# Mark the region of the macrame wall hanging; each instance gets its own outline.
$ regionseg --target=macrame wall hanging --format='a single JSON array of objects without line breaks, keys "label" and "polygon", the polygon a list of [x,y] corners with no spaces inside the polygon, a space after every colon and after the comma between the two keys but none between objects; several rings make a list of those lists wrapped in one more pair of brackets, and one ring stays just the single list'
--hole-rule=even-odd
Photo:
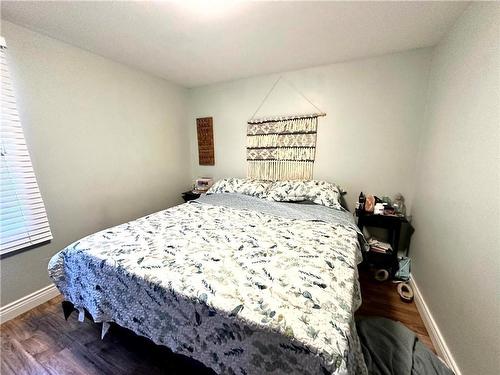
[{"label": "macrame wall hanging", "polygon": [[[247,177],[263,180],[312,179],[313,175],[313,167],[315,158],[318,117],[326,115],[322,112],[304,115],[297,115],[261,118],[255,118],[255,115],[262,106],[281,78],[280,76],[248,122],[247,133],[247,161],[248,165],[247,172]],[[294,87],[291,83],[287,81],[289,85],[314,107],[319,110],[315,105]]]}]

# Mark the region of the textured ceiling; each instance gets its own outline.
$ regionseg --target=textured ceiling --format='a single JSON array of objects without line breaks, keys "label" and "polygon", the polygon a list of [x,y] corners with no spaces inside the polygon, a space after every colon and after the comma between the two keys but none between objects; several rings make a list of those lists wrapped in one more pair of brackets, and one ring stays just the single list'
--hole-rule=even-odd
[{"label": "textured ceiling", "polygon": [[463,2],[232,2],[210,1],[200,2],[40,2],[2,1],[2,18],[73,45],[165,78],[184,86],[191,87],[273,72],[284,71],[434,45],[440,40],[468,4]]}]

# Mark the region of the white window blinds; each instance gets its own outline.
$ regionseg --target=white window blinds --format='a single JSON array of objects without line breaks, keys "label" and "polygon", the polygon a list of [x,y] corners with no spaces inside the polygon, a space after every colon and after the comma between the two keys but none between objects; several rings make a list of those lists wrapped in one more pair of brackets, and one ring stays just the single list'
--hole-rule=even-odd
[{"label": "white window blinds", "polygon": [[0,141],[1,139],[0,158],[0,254],[1,255],[53,239],[51,233],[43,201],[41,197],[25,140],[16,105],[16,101],[13,90],[6,59],[7,48],[4,39],[0,37],[1,69],[0,75],[1,107]]}]

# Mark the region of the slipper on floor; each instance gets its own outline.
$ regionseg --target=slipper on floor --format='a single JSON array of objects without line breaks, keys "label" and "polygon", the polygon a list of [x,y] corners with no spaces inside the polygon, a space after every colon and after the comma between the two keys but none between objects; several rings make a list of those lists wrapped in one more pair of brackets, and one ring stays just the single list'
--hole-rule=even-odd
[{"label": "slipper on floor", "polygon": [[402,301],[409,303],[412,302],[414,298],[414,294],[413,290],[409,284],[405,283],[399,283],[397,287],[397,291]]}]

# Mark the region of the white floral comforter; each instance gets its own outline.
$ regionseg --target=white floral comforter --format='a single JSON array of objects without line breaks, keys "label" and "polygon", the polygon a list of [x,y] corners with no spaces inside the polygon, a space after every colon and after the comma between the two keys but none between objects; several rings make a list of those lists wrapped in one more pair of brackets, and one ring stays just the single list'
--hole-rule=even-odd
[{"label": "white floral comforter", "polygon": [[[280,216],[280,210],[271,207],[272,214],[250,207],[190,202],[85,237],[55,255],[49,263],[49,274],[63,295],[77,307],[88,310],[96,322],[114,322],[177,352],[195,358],[221,374],[362,374],[366,373],[352,314],[361,305],[357,271],[360,254],[356,230],[349,221],[300,219]],[[259,204],[292,205],[285,203],[263,203]]]}]

